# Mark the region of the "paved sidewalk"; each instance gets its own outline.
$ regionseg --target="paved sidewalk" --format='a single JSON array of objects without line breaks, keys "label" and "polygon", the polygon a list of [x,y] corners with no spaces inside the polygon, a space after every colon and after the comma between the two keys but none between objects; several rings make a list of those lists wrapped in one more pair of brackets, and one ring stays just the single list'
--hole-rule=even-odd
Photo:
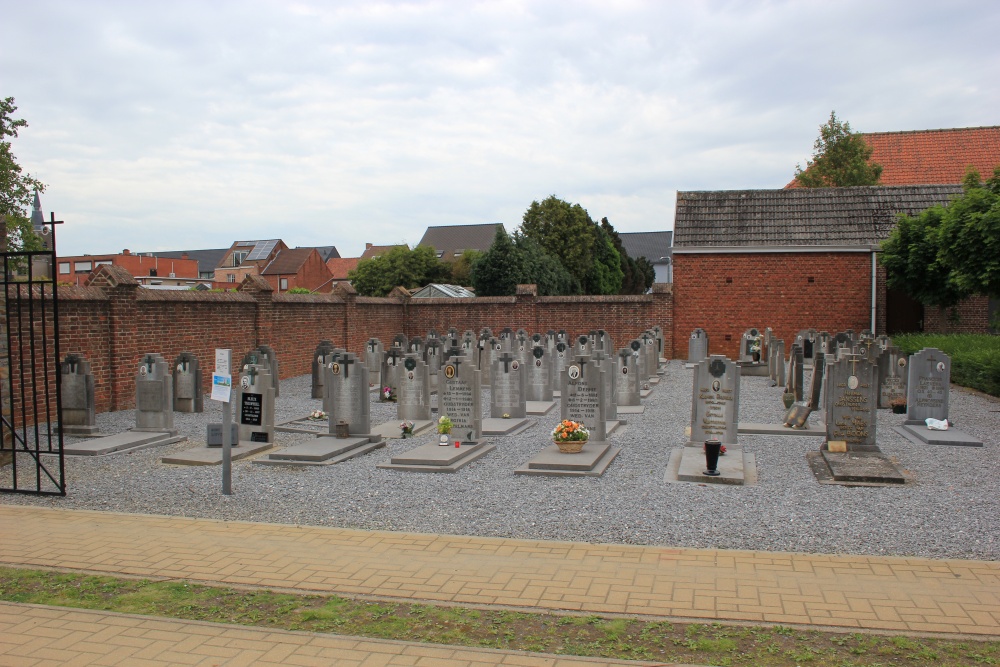
[{"label": "paved sidewalk", "polygon": [[729,620],[920,632],[1000,636],[1000,562],[680,549],[348,530],[331,528],[248,523],[0,505],[0,563],[310,591],[472,605],[501,605],[545,611],[568,610],[584,613],[616,613],[676,618]]},{"label": "paved sidewalk", "polygon": [[141,665],[145,667],[175,667],[179,665],[231,667],[250,665],[261,667],[329,666],[362,667],[425,665],[452,667],[503,665],[522,667],[620,667],[667,664],[544,655],[512,651],[455,647],[244,627],[194,621],[182,621],[102,612],[5,603],[0,602],[0,664],[63,667],[67,665]]}]

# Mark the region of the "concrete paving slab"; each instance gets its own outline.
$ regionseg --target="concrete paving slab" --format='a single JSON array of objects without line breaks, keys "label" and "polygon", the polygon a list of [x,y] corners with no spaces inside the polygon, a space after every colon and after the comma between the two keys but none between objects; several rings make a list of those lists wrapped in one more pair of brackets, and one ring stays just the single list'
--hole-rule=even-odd
[{"label": "concrete paving slab", "polygon": [[338,456],[351,450],[371,443],[371,439],[367,437],[357,437],[339,438],[328,436],[323,436],[293,446],[287,447],[271,454],[268,458],[291,461],[310,462],[320,462]]},{"label": "concrete paving slab", "polygon": [[[708,484],[707,480],[699,479],[694,482],[679,479],[679,474],[682,461],[684,457],[684,451],[688,447],[680,447],[671,451],[670,456],[665,472],[663,481],[666,483],[691,483]],[[758,475],[755,454],[743,451],[743,462],[744,480],[742,486],[747,486],[756,485],[758,481]],[[703,457],[701,462],[705,463]],[[727,452],[727,456],[731,456]]]},{"label": "concrete paving slab", "polygon": [[652,389],[640,389],[640,397],[641,399],[645,399],[649,397],[652,393]]},{"label": "concrete paving slab", "polygon": [[535,425],[537,420],[526,418],[513,418],[509,419],[497,418],[484,418],[482,421],[482,432],[484,436],[491,437],[499,437],[517,434]]},{"label": "concrete paving slab", "polygon": [[65,455],[82,456],[99,456],[185,441],[187,437],[165,432],[145,432],[127,431],[117,434],[93,439],[82,442],[63,445]]},{"label": "concrete paving slab", "polygon": [[457,448],[452,445],[442,446],[435,442],[427,444],[405,453],[391,458],[389,463],[378,464],[378,468],[410,471],[415,472],[432,472],[453,473],[492,451],[497,446],[488,440],[482,440],[475,443],[464,444]]},{"label": "concrete paving slab", "polygon": [[[383,439],[373,442],[366,438],[353,447],[331,447],[336,452],[327,457],[317,456],[306,458],[280,458],[280,454],[288,450],[282,450],[263,458],[254,459],[253,463],[257,465],[295,467],[326,466],[333,465],[359,457],[386,446],[387,440]],[[344,442],[335,438],[329,438],[340,442]]]},{"label": "concrete paving slab", "polygon": [[[187,450],[161,458],[160,462],[166,464],[191,466],[212,465],[222,465],[223,451],[221,447],[210,447],[205,446]],[[231,448],[231,456],[233,461],[245,459],[274,448],[273,443],[263,443],[244,441]]]},{"label": "concrete paving slab", "polygon": [[[372,434],[379,436],[385,439],[402,439],[402,435],[399,426],[401,420],[394,420],[372,427]],[[415,420],[414,424],[412,436],[420,435],[429,431],[435,426],[434,420]]]},{"label": "concrete paving slab", "polygon": [[827,465],[833,482],[849,482],[884,485],[905,485],[906,479],[887,456],[880,451],[865,451],[831,452],[824,449],[819,452],[820,457]]},{"label": "concrete paving slab", "polygon": [[912,442],[919,444],[972,447],[983,447],[983,442],[955,428],[950,428],[944,431],[932,430],[925,425],[915,424],[906,424],[902,426],[893,427],[893,430],[902,435]]},{"label": "concrete paving slab", "polygon": [[280,432],[300,433],[318,435],[329,433],[329,419],[315,420],[311,419],[307,416],[301,417],[276,424],[274,430]]},{"label": "concrete paving slab", "polygon": [[645,406],[640,405],[638,406],[626,406],[618,405],[616,409],[617,409],[618,414],[643,414],[645,410]]},{"label": "concrete paving slab", "polygon": [[727,453],[719,457],[717,468],[719,476],[710,476],[703,474],[707,467],[703,445],[684,446],[680,465],[677,475],[679,481],[713,484],[745,485],[745,464],[742,447],[727,447]]}]

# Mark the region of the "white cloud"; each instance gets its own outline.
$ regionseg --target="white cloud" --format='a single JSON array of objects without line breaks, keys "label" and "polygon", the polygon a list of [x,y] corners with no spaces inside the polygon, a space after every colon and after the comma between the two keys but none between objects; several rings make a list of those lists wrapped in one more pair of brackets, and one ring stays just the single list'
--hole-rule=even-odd
[{"label": "white cloud", "polygon": [[30,125],[14,145],[23,166],[50,185],[42,204],[68,222],[60,231],[61,250],[70,253],[133,249],[221,247],[238,238],[281,237],[291,245],[334,244],[346,255],[359,253],[365,242],[417,241],[427,225],[502,222],[512,231],[530,202],[554,193],[609,219],[622,231],[656,230],[671,226],[676,190],[782,186],[808,157],[818,128],[832,109],[862,131],[996,124],[1000,95],[993,79],[1000,57],[992,46],[1000,24],[1000,11],[988,3],[691,3],[395,2],[317,3],[37,3],[10,8],[0,29],[3,96],[12,95]]}]

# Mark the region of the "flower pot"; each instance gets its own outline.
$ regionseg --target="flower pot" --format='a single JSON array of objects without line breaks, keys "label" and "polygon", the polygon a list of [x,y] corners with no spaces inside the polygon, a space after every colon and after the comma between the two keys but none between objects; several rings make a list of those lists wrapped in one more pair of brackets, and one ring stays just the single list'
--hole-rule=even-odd
[{"label": "flower pot", "polygon": [[556,444],[560,452],[568,454],[580,453],[587,442],[587,440],[561,441],[553,439],[554,444]]},{"label": "flower pot", "polygon": [[717,440],[710,440],[705,442],[704,446],[706,457],[706,469],[703,474],[709,476],[719,476],[720,472],[717,469],[719,456],[721,449],[721,442]]},{"label": "flower pot", "polygon": [[449,434],[439,434],[439,446],[448,446],[450,438]]},{"label": "flower pot", "polygon": [[892,412],[895,414],[907,414],[907,405],[903,404],[904,405],[892,405]]},{"label": "flower pot", "polygon": [[761,354],[759,351],[753,351],[751,357],[752,355],[752,360],[755,364],[756,363],[760,362]]},{"label": "flower pot", "polygon": [[403,439],[407,439],[411,437],[411,434],[407,432],[403,432],[401,435],[402,440]]}]

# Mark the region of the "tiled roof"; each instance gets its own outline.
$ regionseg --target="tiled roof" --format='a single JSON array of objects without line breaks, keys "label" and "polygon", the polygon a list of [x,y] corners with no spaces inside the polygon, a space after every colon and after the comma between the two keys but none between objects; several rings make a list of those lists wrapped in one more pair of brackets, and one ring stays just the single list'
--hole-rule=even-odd
[{"label": "tiled roof", "polygon": [[777,190],[703,191],[677,192],[674,238],[674,248],[713,246],[718,247],[741,246],[749,247],[772,246],[869,246],[887,238],[895,226],[898,213],[915,214],[933,205],[947,203],[953,196],[962,193],[961,187],[948,185],[783,189]]},{"label": "tiled roof", "polygon": [[335,246],[317,246],[315,247],[319,254],[322,261],[326,262],[328,259],[335,258],[339,258],[340,256],[339,252]]},{"label": "tiled roof", "polygon": [[186,254],[188,258],[198,262],[199,273],[211,273],[230,249],[226,248],[218,249],[187,250],[175,251],[161,251],[149,253],[138,253],[141,254],[150,254],[158,258],[181,259]]},{"label": "tiled roof", "polygon": [[633,258],[645,257],[651,264],[656,264],[663,258],[670,258],[672,251],[671,247],[673,231],[660,231],[656,232],[617,232],[627,253]]},{"label": "tiled roof", "polygon": [[[975,167],[983,178],[987,178],[1000,163],[1000,126],[890,132],[859,133],[873,149],[872,160],[883,166],[880,185],[960,184],[969,165]],[[794,180],[785,187],[796,187]]]},{"label": "tiled roof", "polygon": [[434,226],[428,227],[418,245],[424,245],[434,247],[438,252],[450,256],[459,251],[469,250],[488,251],[492,244],[495,237],[497,227],[501,226],[499,222],[485,224],[441,226]]},{"label": "tiled roof", "polygon": [[346,280],[348,276],[348,272],[356,268],[360,258],[331,258],[326,261],[326,264],[331,273],[334,280]]},{"label": "tiled roof", "polygon": [[367,247],[360,257],[360,259],[371,259],[377,256],[384,254],[395,247],[403,247],[401,243],[396,245],[372,245]]},{"label": "tiled roof", "polygon": [[317,252],[314,247],[305,248],[285,249],[280,251],[268,265],[262,271],[262,275],[292,275],[297,274],[302,266],[313,252]]}]

